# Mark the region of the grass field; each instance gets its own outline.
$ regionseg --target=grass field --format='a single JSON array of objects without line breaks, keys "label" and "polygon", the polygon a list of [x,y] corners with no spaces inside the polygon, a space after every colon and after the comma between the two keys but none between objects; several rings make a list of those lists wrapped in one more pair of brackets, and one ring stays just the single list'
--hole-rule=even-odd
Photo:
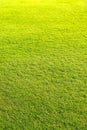
[{"label": "grass field", "polygon": [[87,130],[87,1],[85,0],[21,0],[0,0],[0,130]]}]

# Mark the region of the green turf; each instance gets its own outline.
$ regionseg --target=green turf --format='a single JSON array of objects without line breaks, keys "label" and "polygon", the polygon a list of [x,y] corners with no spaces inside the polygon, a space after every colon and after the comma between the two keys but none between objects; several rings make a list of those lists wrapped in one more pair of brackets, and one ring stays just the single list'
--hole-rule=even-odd
[{"label": "green turf", "polygon": [[0,130],[87,130],[87,1],[85,0],[0,0]]}]

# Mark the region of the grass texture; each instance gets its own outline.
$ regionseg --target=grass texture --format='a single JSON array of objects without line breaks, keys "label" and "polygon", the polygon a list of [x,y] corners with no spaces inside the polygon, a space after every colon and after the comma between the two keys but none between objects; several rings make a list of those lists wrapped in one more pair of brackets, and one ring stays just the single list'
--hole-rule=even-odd
[{"label": "grass texture", "polygon": [[85,0],[13,0],[0,0],[0,130],[87,130],[87,1]]}]

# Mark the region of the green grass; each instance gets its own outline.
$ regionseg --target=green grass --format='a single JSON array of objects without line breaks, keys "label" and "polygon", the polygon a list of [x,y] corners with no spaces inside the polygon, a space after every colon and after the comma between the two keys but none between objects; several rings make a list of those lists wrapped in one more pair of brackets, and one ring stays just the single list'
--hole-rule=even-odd
[{"label": "green grass", "polygon": [[10,0],[0,0],[0,130],[87,130],[87,4],[86,0],[36,0],[16,0],[14,1]]}]

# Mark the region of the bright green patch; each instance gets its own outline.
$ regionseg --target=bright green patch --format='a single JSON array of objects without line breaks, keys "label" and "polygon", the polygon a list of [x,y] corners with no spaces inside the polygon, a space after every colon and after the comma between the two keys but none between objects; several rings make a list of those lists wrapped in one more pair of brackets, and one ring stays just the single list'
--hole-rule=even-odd
[{"label": "bright green patch", "polygon": [[87,4],[86,0],[36,0],[16,0],[14,1],[10,0],[0,0],[0,130],[87,130]]}]

